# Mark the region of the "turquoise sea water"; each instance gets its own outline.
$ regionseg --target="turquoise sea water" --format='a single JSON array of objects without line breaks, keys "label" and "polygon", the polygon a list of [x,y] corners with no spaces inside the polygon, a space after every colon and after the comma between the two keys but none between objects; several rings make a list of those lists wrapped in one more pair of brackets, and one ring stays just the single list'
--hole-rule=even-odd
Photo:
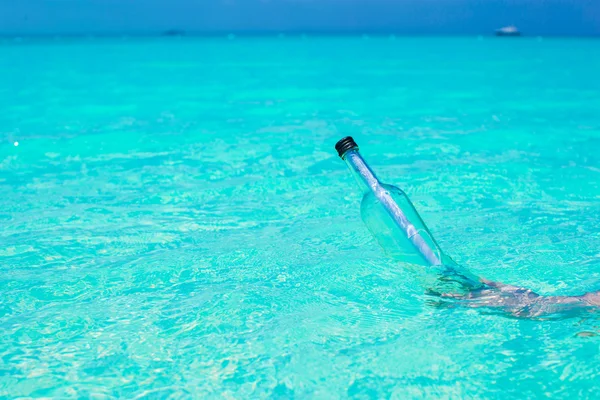
[{"label": "turquoise sea water", "polygon": [[287,38],[59,39],[3,39],[0,48],[0,397],[163,398],[594,398],[600,388],[600,324],[600,314],[554,321],[518,319],[473,309],[432,307],[414,273],[384,257],[358,216],[360,193],[332,147],[339,138],[352,134],[381,179],[405,189],[446,252],[475,273],[491,279],[532,288],[542,294],[579,294],[600,287],[600,40],[571,39],[419,38]]}]

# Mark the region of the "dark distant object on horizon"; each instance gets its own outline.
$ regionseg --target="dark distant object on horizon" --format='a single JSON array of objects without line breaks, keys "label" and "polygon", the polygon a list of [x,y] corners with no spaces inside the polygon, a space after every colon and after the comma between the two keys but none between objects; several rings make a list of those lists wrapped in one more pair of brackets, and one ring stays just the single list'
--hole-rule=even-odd
[{"label": "dark distant object on horizon", "polygon": [[161,34],[164,36],[183,36],[187,33],[185,31],[176,29],[172,29],[165,31]]},{"label": "dark distant object on horizon", "polygon": [[510,36],[512,37],[521,36],[521,32],[514,26],[508,26],[496,30],[495,32],[496,36]]}]

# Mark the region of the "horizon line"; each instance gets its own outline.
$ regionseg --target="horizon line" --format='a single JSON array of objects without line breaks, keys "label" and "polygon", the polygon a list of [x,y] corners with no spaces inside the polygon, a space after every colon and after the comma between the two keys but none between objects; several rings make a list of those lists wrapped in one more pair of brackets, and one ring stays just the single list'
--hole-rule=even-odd
[{"label": "horizon line", "polygon": [[[207,31],[197,30],[174,29],[139,31],[107,31],[85,32],[24,32],[20,33],[14,32],[0,32],[0,38],[53,38],[68,37],[72,38],[109,37],[199,37],[223,37],[238,36],[242,37],[287,36],[363,36],[367,35],[380,36],[419,37],[496,37],[495,30],[480,33],[445,33],[411,32],[381,29],[352,30],[346,29],[300,30],[302,29],[286,30],[213,30]],[[538,37],[559,38],[595,38],[600,37],[600,33],[596,34],[533,33],[529,34],[521,32],[521,38],[534,38]]]}]

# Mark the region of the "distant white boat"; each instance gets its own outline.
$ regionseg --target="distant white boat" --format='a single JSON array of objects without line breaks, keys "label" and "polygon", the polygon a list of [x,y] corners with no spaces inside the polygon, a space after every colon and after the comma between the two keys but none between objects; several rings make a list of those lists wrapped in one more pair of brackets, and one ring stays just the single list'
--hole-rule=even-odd
[{"label": "distant white boat", "polygon": [[521,32],[514,26],[508,26],[495,30],[496,36],[521,36]]}]

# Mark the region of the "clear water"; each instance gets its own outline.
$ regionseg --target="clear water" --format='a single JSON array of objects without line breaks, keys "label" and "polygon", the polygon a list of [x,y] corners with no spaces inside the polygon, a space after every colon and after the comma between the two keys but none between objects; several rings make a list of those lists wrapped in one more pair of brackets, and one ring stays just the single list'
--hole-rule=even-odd
[{"label": "clear water", "polygon": [[594,397],[600,384],[600,316],[543,321],[513,319],[478,310],[433,308],[413,273],[385,258],[359,218],[360,193],[332,147],[341,136],[352,134],[381,179],[404,188],[446,252],[460,263],[486,278],[529,287],[543,294],[578,294],[600,288],[600,41],[579,39],[411,38],[309,38],[272,39],[94,39],[2,40],[0,51],[0,397],[245,398],[483,398]]}]

